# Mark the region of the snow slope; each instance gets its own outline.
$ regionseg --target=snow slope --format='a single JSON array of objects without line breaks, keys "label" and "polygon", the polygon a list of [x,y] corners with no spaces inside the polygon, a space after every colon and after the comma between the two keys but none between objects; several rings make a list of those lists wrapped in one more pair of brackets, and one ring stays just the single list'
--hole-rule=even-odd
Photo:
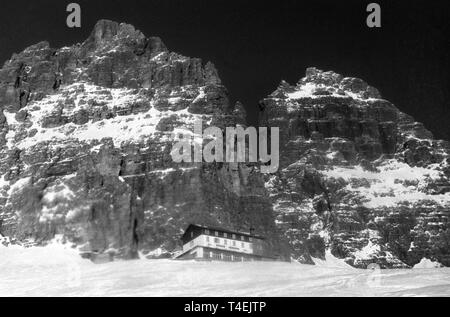
[{"label": "snow slope", "polygon": [[200,296],[204,297],[219,296],[231,297],[236,296],[264,297],[273,296],[450,296],[450,268],[436,269],[394,270],[379,271],[358,270],[345,265],[328,254],[327,261],[319,261],[317,266],[283,263],[214,263],[180,262],[167,260],[119,262],[97,265],[79,258],[75,251],[55,244],[45,248],[32,248],[28,249],[0,247],[0,296],[168,296]]}]

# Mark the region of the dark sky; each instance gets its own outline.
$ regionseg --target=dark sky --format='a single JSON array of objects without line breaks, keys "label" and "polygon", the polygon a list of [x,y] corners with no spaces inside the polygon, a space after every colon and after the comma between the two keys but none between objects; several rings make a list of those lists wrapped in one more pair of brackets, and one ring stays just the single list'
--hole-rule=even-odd
[{"label": "dark sky", "polygon": [[[88,35],[97,19],[106,18],[135,25],[148,36],[160,36],[171,50],[192,57],[199,57],[215,63],[233,101],[241,100],[249,111],[251,124],[256,122],[257,102],[276,89],[282,78],[294,84],[304,75],[305,69],[310,66],[336,71],[348,76],[360,77],[379,89],[384,97],[423,123],[439,138],[450,140],[450,105],[449,98],[450,76],[450,6],[447,1],[434,0],[418,1],[377,1],[382,7],[382,29],[370,29],[365,25],[367,4],[373,1],[355,0],[330,1],[320,0],[309,1],[293,0],[262,1],[236,0],[177,0],[75,1],[52,0],[26,1],[3,1],[0,10],[0,61],[5,61],[11,54],[39,41],[48,40],[54,48],[83,41]],[[71,2],[78,2],[82,7],[82,29],[68,29],[65,24],[66,16],[65,7]]]}]

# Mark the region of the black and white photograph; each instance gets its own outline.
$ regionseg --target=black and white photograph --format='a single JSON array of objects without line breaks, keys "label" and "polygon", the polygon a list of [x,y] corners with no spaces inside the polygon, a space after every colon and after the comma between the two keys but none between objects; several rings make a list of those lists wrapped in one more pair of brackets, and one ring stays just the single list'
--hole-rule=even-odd
[{"label": "black and white photograph", "polygon": [[174,313],[243,313],[250,315],[272,310],[270,298],[351,297],[450,297],[450,5],[449,1],[337,0],[300,1],[200,0],[93,1],[81,0],[14,0],[0,3],[0,298],[90,298],[107,297],[182,298]]}]

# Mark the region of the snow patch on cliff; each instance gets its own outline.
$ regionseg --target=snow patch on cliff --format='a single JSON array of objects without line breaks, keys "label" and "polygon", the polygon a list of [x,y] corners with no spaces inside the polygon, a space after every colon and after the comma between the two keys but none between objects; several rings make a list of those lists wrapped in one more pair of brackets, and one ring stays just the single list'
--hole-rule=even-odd
[{"label": "snow patch on cliff", "polygon": [[[123,142],[138,142],[147,137],[153,136],[157,131],[157,126],[163,118],[176,117],[177,123],[186,126],[186,129],[191,129],[193,124],[200,116],[189,113],[186,109],[175,111],[168,110],[160,111],[154,106],[154,99],[149,99],[142,90],[122,88],[106,88],[87,83],[77,83],[61,88],[58,93],[50,95],[39,101],[30,103],[22,110],[27,112],[32,125],[26,128],[27,132],[35,131],[34,135],[14,144],[16,133],[15,128],[21,127],[15,118],[15,114],[5,112],[8,122],[12,128],[7,136],[9,148],[16,147],[23,150],[42,142],[50,141],[63,143],[73,140],[88,142],[107,138],[111,138],[116,146],[120,146]],[[86,124],[67,123],[56,127],[46,127],[42,125],[48,117],[57,116],[63,116],[70,119],[83,111],[89,112],[96,108],[106,116],[105,108],[117,114],[112,118],[107,118],[94,122],[89,118]],[[173,105],[183,102],[183,98],[179,97],[168,98],[169,105]],[[203,89],[199,89],[199,96],[204,95]]]},{"label": "snow patch on cliff", "polygon": [[369,241],[369,243],[364,247],[360,250],[357,251],[353,253],[355,260],[364,260],[373,259],[381,250],[380,246]]},{"label": "snow patch on cliff", "polygon": [[324,97],[343,98],[351,98],[355,100],[368,102],[373,101],[380,100],[375,98],[369,98],[365,97],[361,94],[331,86],[329,86],[312,82],[306,82],[296,87],[296,91],[287,94],[287,99],[293,101],[306,98],[319,99]]},{"label": "snow patch on cliff", "polygon": [[348,184],[346,188],[348,191],[356,193],[365,200],[364,205],[369,208],[388,207],[394,206],[400,203],[405,202],[413,203],[424,200],[430,200],[442,205],[450,204],[450,193],[434,195],[427,192],[426,187],[432,181],[440,178],[440,171],[432,168],[412,167],[407,164],[393,160],[389,160],[379,166],[377,172],[365,170],[360,166],[352,167],[338,167],[321,172],[325,177],[345,180]]}]

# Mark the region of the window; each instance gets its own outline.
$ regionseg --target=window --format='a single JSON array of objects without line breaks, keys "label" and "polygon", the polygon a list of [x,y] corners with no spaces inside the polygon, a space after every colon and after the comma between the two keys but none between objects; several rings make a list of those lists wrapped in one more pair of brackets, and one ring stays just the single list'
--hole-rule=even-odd
[{"label": "window", "polygon": [[191,234],[191,238],[195,237],[194,236],[194,232],[192,230]]},{"label": "window", "polygon": [[242,248],[245,248],[245,243],[242,243]]},{"label": "window", "polygon": [[224,240],[224,244],[227,245],[228,243],[228,242],[225,238]]},{"label": "window", "polygon": [[215,236],[218,237],[219,236],[219,232],[217,231],[215,231]]},{"label": "window", "polygon": [[218,244],[220,243],[220,239],[219,238],[215,238],[214,241],[217,245]]},{"label": "window", "polygon": [[210,238],[208,237],[206,237],[206,241],[209,243],[210,242]]},{"label": "window", "polygon": [[244,236],[241,236],[241,241],[244,241],[245,240]]},{"label": "window", "polygon": [[194,241],[191,241],[190,244],[191,247],[194,246]]},{"label": "window", "polygon": [[233,234],[232,237],[235,241],[236,239],[236,234]]},{"label": "window", "polygon": [[249,241],[252,242],[253,240],[253,238],[251,237],[249,237]]},{"label": "window", "polygon": [[233,246],[236,246],[236,241],[233,241]]},{"label": "window", "polygon": [[209,235],[210,233],[209,229],[206,229],[205,232],[206,235]]}]

